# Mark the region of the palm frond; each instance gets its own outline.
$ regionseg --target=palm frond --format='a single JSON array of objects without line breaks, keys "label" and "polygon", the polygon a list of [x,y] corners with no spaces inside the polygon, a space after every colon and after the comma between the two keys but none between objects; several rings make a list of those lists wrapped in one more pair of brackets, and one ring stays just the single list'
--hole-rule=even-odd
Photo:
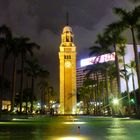
[{"label": "palm frond", "polygon": [[140,24],[138,24],[136,25],[137,33],[137,37],[140,42]]},{"label": "palm frond", "polygon": [[140,5],[139,5],[135,7],[133,11],[133,14],[136,15],[140,15]]},{"label": "palm frond", "polygon": [[8,39],[12,38],[12,33],[10,29],[7,25],[3,24],[5,25],[0,26],[0,33],[6,36],[4,37]]},{"label": "palm frond", "polygon": [[126,9],[120,8],[113,8],[113,12],[118,15],[122,17],[122,18],[128,16],[128,11],[127,13]]},{"label": "palm frond", "polygon": [[129,0],[129,1],[134,3],[139,2],[140,2],[139,0]]},{"label": "palm frond", "polygon": [[117,34],[119,34],[125,29],[124,26],[125,23],[121,21],[116,21],[118,22],[114,22],[108,25],[106,29],[105,27],[105,33],[107,34],[111,32],[113,32]]}]

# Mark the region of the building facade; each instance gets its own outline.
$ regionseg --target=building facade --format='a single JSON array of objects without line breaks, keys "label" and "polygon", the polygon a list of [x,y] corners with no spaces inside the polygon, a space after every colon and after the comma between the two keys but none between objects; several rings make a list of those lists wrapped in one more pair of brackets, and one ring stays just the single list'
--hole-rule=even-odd
[{"label": "building facade", "polygon": [[[95,57],[91,57],[83,59],[81,59],[79,66],[78,68],[77,66],[77,87],[79,87],[83,86],[83,83],[86,73],[84,70],[86,69],[86,66],[96,64],[96,62],[101,63],[109,61],[115,61],[115,53],[109,53],[111,54],[106,54],[102,55],[97,58]],[[131,44],[126,44],[126,53],[124,57],[125,61],[125,63],[130,65],[131,61],[134,61],[134,56],[133,45]],[[121,91],[122,92],[126,91],[126,86],[125,79],[124,79],[120,77]],[[129,91],[132,91],[133,90],[132,75],[129,78],[128,82],[129,86]],[[136,71],[134,69],[134,76],[135,88],[137,89],[138,87]],[[121,63],[119,63],[119,66],[120,70],[123,69],[123,64]],[[140,56],[140,45],[137,45],[139,54],[139,58]],[[131,69],[127,67],[128,74],[130,74],[131,73]],[[123,59],[122,58],[122,56],[119,56],[119,60]],[[91,77],[89,78],[92,78],[92,74]]]},{"label": "building facade", "polygon": [[60,72],[60,114],[76,114],[76,105],[77,101],[76,90],[76,47],[74,43],[74,35],[70,26],[65,26],[61,35],[61,43],[59,48],[59,52]]}]

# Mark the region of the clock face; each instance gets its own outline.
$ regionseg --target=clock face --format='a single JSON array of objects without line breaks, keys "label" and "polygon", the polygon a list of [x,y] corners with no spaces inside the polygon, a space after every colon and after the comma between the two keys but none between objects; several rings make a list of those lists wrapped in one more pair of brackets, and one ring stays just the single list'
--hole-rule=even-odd
[{"label": "clock face", "polygon": [[71,68],[71,62],[70,61],[66,61],[65,64],[66,69],[67,68]]}]

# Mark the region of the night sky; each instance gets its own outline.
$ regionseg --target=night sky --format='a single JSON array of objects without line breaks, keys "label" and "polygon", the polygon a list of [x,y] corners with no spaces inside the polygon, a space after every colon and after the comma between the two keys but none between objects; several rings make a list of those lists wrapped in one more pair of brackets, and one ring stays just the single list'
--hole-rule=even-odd
[{"label": "night sky", "polygon": [[89,47],[94,44],[95,38],[98,33],[102,32],[106,25],[110,24],[111,22],[115,20],[116,16],[112,12],[112,7],[124,7],[129,9],[135,5],[125,0],[0,0],[0,25],[5,24],[9,26],[15,36],[25,36],[29,37],[33,41],[39,44],[41,48],[39,51],[35,52],[39,58],[40,62],[50,73],[50,78],[52,83],[54,87],[58,90],[59,84],[58,86],[59,80],[59,61],[58,54],[60,42],[60,37],[62,30],[65,25],[66,21],[66,12],[70,13],[69,23],[72,28],[75,35],[75,43],[77,47],[77,60],[80,60],[82,58],[88,57],[89,51]]}]

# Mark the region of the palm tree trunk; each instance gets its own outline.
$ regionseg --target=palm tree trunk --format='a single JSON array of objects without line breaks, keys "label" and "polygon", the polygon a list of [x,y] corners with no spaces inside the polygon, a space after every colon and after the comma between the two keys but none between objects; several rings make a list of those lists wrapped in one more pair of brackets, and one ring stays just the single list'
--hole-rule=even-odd
[{"label": "palm tree trunk", "polygon": [[102,105],[103,111],[103,115],[105,115],[105,110],[106,102],[105,89],[105,79],[103,77],[103,81],[102,94],[102,100],[103,104]]},{"label": "palm tree trunk", "polygon": [[[140,65],[139,58],[138,49],[136,43],[135,37],[134,30],[135,29],[131,28],[132,37],[133,41],[133,46],[135,59],[136,65],[136,70],[138,83],[138,87],[139,95],[140,95]],[[138,113],[137,111],[137,114],[140,115],[140,111],[137,109]],[[138,105],[138,104],[137,103],[137,105]],[[139,97],[140,97],[140,96],[139,96]]]},{"label": "palm tree trunk", "polygon": [[[0,91],[0,119],[2,115],[2,87],[1,87],[1,91]],[[2,85],[1,85],[2,86]]]},{"label": "palm tree trunk", "polygon": [[120,80],[120,74],[119,65],[117,53],[116,46],[115,42],[114,44],[114,48],[115,54],[115,63],[117,71],[117,81],[118,91],[118,95],[119,97],[121,93]]},{"label": "palm tree trunk", "polygon": [[31,86],[32,90],[31,103],[31,113],[33,113],[33,103],[34,91],[34,77],[32,75],[32,82]]},{"label": "palm tree trunk", "polygon": [[15,93],[16,91],[15,92],[16,84],[16,58],[14,55],[13,68],[12,81],[12,91],[11,104],[11,111],[15,110],[14,109]]},{"label": "palm tree trunk", "polygon": [[104,93],[103,95],[104,89],[103,90],[104,87],[103,78],[101,82],[100,93],[100,115],[103,115],[102,108],[104,104],[104,96],[103,98]]},{"label": "palm tree trunk", "polygon": [[136,65],[136,69],[137,75],[138,83],[139,95],[140,93],[140,65],[139,58],[138,49],[136,43],[135,37],[134,30],[135,29],[131,28],[132,37],[133,41],[133,46],[135,59]]},{"label": "palm tree trunk", "polygon": [[28,114],[28,100],[26,100],[26,114]]},{"label": "palm tree trunk", "polygon": [[97,115],[97,73],[95,73],[94,78],[95,81],[96,79],[95,88],[95,96],[94,97],[95,101],[94,110],[94,114]]},{"label": "palm tree trunk", "polygon": [[44,108],[45,96],[45,91],[44,87],[42,87],[41,96],[41,111],[43,112],[41,112],[43,115]]},{"label": "palm tree trunk", "polygon": [[2,115],[2,104],[3,98],[4,86],[5,72],[5,67],[6,59],[7,58],[3,57],[2,66],[2,72],[1,77],[2,75],[1,85],[0,98],[0,119]]},{"label": "palm tree trunk", "polygon": [[20,114],[22,112],[22,108],[23,96],[23,82],[24,78],[23,80],[24,68],[24,56],[22,52],[21,57],[21,76],[20,89]]},{"label": "palm tree trunk", "polygon": [[110,92],[112,95],[113,91],[113,85],[112,87],[113,83],[113,78],[112,80],[111,75],[109,79],[110,87]]},{"label": "palm tree trunk", "polygon": [[131,115],[131,111],[130,98],[129,88],[128,83],[127,72],[126,72],[125,59],[123,55],[123,62],[125,74],[124,76],[125,76],[126,89],[128,100],[128,114]]},{"label": "palm tree trunk", "polygon": [[132,68],[131,67],[132,78],[133,90],[135,102],[136,115],[138,115],[138,104],[136,94],[135,84],[134,79],[134,73]]},{"label": "palm tree trunk", "polygon": [[108,113],[108,115],[112,115],[110,114],[109,101],[109,95],[108,82],[108,71],[106,69],[105,74],[105,79],[106,93],[106,102]]},{"label": "palm tree trunk", "polygon": [[94,86],[92,82],[91,92],[92,96],[91,94],[92,97],[91,97],[93,100],[94,103]]}]

